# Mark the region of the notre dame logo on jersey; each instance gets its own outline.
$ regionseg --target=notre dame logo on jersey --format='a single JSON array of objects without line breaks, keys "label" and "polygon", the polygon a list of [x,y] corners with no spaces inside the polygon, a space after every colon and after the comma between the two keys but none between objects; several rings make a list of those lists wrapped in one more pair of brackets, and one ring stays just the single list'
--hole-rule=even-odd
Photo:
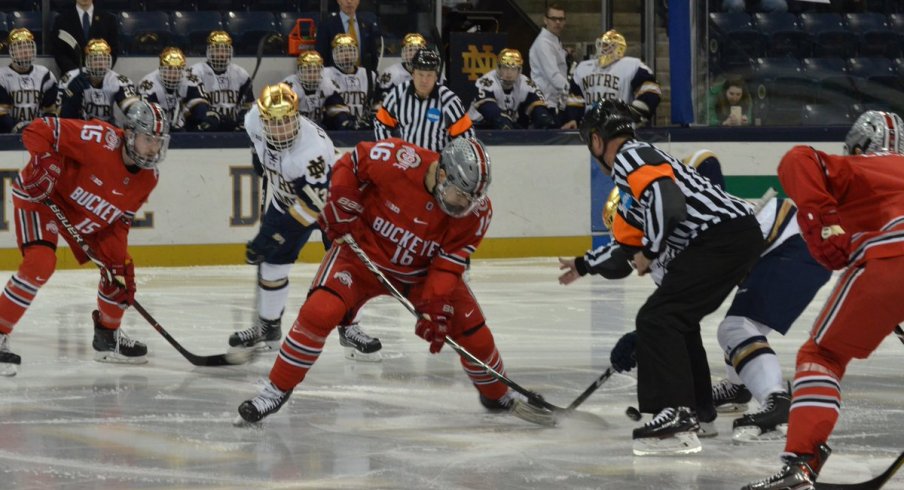
[{"label": "notre dame logo on jersey", "polygon": [[307,171],[310,176],[315,179],[319,179],[323,178],[326,172],[326,164],[323,156],[321,156],[316,159],[310,161],[307,168]]}]

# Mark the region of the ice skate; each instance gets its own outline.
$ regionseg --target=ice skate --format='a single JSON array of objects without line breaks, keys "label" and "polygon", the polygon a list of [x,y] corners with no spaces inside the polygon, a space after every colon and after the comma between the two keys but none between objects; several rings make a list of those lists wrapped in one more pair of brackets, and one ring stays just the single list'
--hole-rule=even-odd
[{"label": "ice skate", "polygon": [[0,376],[16,376],[18,367],[21,363],[21,357],[18,355],[11,352],[9,345],[9,336],[6,334],[0,334]]},{"label": "ice skate", "polygon": [[269,320],[258,317],[252,326],[246,329],[235,332],[229,337],[229,345],[234,348],[243,349],[248,349],[253,348],[257,351],[275,351],[279,349],[281,338],[281,318]]},{"label": "ice skate", "polygon": [[345,357],[352,360],[368,362],[378,362],[382,360],[382,356],[380,352],[382,345],[379,339],[372,337],[362,330],[357,322],[344,326],[338,326],[340,344],[345,348]]},{"label": "ice skate", "polygon": [[239,426],[256,424],[269,415],[276,412],[284,405],[291,395],[292,390],[284,392],[280,390],[268,380],[263,385],[258,395],[249,400],[244,401],[238,408],[239,417],[235,418],[234,425]]},{"label": "ice skate", "polygon": [[827,445],[823,444],[818,447],[818,455],[798,455],[792,454],[782,457],[785,464],[779,472],[770,477],[744,486],[741,490],[814,490],[818,472],[832,451]]},{"label": "ice skate", "polygon": [[695,415],[686,406],[676,408],[666,408],[661,411],[649,422],[633,430],[633,453],[638,456],[651,455],[666,455],[695,453],[702,450],[697,433],[700,427]]},{"label": "ice skate", "polygon": [[763,407],[757,412],[745,414],[734,421],[732,439],[737,442],[751,442],[777,440],[783,439],[787,432],[787,426],[791,401],[788,392],[777,392],[769,395]]},{"label": "ice skate", "polygon": [[133,364],[142,364],[147,362],[147,348],[145,344],[127,336],[121,328],[114,330],[103,327],[99,322],[99,310],[94,310],[92,316],[94,323],[94,337],[92,346],[95,351],[94,359],[99,362]]},{"label": "ice skate", "polygon": [[697,432],[697,438],[712,438],[718,436],[718,431],[715,425],[715,420],[717,419],[717,415],[713,415],[712,420],[705,421],[698,415],[699,428]]},{"label": "ice skate", "polygon": [[500,399],[490,399],[481,394],[479,396],[480,403],[490,412],[505,412],[511,410],[516,400],[520,400],[523,402],[527,402],[527,397],[522,394],[511,389],[509,389]]},{"label": "ice skate", "polygon": [[722,379],[718,384],[713,385],[712,391],[713,395],[713,401],[717,411],[721,413],[733,413],[744,412],[748,407],[748,403],[752,397],[750,391],[742,384],[735,384],[726,379]]}]

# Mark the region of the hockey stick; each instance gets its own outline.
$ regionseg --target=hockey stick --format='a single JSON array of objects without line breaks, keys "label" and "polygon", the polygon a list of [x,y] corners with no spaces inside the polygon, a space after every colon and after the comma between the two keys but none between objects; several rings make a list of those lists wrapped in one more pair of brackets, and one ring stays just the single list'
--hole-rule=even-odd
[{"label": "hockey stick", "polygon": [[67,31],[61,29],[58,33],[58,38],[73,49],[77,57],[78,63],[79,72],[81,73],[83,69],[83,65],[82,52],[78,43],[76,39]]},{"label": "hockey stick", "polygon": [[841,483],[815,482],[815,490],[879,490],[887,483],[904,464],[904,452],[902,452],[883,473],[872,479],[861,483]]},{"label": "hockey stick", "polygon": [[902,343],[904,343],[904,329],[899,325],[897,325],[894,330],[895,335],[897,336]]},{"label": "hockey stick", "polygon": [[555,426],[563,416],[571,415],[576,409],[582,403],[604,383],[610,378],[614,371],[610,366],[583,392],[567,407],[563,411],[547,410],[528,403],[524,403],[516,400],[512,409],[513,414],[525,420],[542,425],[551,426]]},{"label": "hockey stick", "polygon": [[[446,337],[445,342],[461,356],[478,365],[499,381],[526,397],[530,403],[544,408],[550,411],[565,411],[566,409],[553,405],[545,401],[542,396],[526,389],[495,370],[462,347],[453,339]],[[365,266],[376,276],[378,280],[388,291],[394,297],[413,315],[419,319],[423,317],[416,309],[409,299],[404,296],[386,277],[383,273],[371,260],[368,256],[358,245],[355,240],[350,234],[346,234],[341,239],[358,257]]]},{"label": "hockey stick", "polygon": [[256,50],[256,59],[255,66],[252,73],[251,78],[252,86],[262,62],[263,54],[265,45],[268,39],[274,34],[281,36],[281,33],[274,31],[267,31],[261,38],[258,43]]},{"label": "hockey stick", "polygon": [[[146,321],[192,364],[198,366],[219,366],[241,364],[248,362],[252,356],[249,352],[237,352],[208,356],[195,355],[184,348],[150,315],[138,301],[134,300],[132,305]],[[48,198],[42,202],[52,211],[56,218],[65,229],[70,236],[93,263],[105,273],[110,275],[106,265],[96,257],[80,233],[69,221],[58,205]]]}]

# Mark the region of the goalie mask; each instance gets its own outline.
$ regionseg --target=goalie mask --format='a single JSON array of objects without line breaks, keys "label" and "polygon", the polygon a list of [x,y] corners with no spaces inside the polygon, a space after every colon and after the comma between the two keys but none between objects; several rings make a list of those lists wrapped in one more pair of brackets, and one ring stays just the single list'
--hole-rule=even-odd
[{"label": "goalie mask", "polygon": [[142,100],[138,100],[127,109],[124,127],[126,134],[126,139],[124,148],[127,155],[137,166],[148,169],[155,168],[165,157],[170,138],[169,129],[169,122],[165,113],[159,104]]},{"label": "goalie mask", "polygon": [[107,72],[111,70],[112,66],[112,51],[110,46],[104,39],[90,39],[86,45],[85,50],[85,70],[91,79],[96,81],[101,80],[106,76]]},{"label": "goalie mask", "polygon": [[599,63],[600,67],[605,67],[619,60],[624,57],[627,45],[624,36],[614,30],[609,30],[596,40],[596,45]]},{"label": "goalie mask", "polygon": [[344,33],[340,33],[334,37],[331,44],[332,50],[332,54],[335,65],[343,72],[347,74],[354,73],[358,65],[359,50],[358,43],[354,36]]},{"label": "goalie mask", "polygon": [[499,53],[497,63],[497,76],[504,90],[511,90],[519,78],[522,72],[523,62],[523,58],[519,50],[506,48]]},{"label": "goalie mask", "polygon": [[485,148],[481,142],[475,138],[457,138],[444,148],[441,154],[436,173],[436,184],[433,190],[433,194],[441,209],[447,214],[456,218],[465,216],[471,212],[484,200],[491,181],[490,168],[490,161]]},{"label": "goalie mask", "polygon": [[286,83],[280,83],[275,85],[265,86],[260,97],[256,102],[260,113],[259,116],[262,124],[264,136],[269,146],[277,150],[289,149],[294,143],[300,128],[300,118],[298,110],[299,102],[296,94]]},{"label": "goalie mask", "polygon": [[174,47],[169,47],[164,49],[159,58],[159,72],[161,81],[165,88],[169,90],[177,90],[184,76],[186,68],[186,59],[181,49]]},{"label": "goalie mask", "polygon": [[849,131],[845,139],[844,153],[850,155],[861,153],[867,154],[885,152],[891,153],[904,154],[904,122],[896,113],[879,111],[867,111],[858,118]]},{"label": "goalie mask", "polygon": [[411,61],[415,54],[418,50],[427,47],[427,41],[420,33],[409,33],[403,37],[401,54],[403,67],[410,73],[413,69],[411,65]]},{"label": "goalie mask", "polygon": [[319,89],[322,80],[323,60],[319,53],[315,51],[303,51],[297,58],[297,74],[305,91],[315,91]]},{"label": "goalie mask", "polygon": [[207,62],[212,69],[218,73],[224,72],[228,67],[232,60],[233,54],[233,44],[232,39],[228,33],[224,31],[212,31],[207,38],[207,48],[206,52]]},{"label": "goalie mask", "polygon": [[15,28],[9,34],[8,39],[9,53],[13,67],[20,72],[24,72],[30,69],[36,54],[36,45],[33,34],[27,28]]}]

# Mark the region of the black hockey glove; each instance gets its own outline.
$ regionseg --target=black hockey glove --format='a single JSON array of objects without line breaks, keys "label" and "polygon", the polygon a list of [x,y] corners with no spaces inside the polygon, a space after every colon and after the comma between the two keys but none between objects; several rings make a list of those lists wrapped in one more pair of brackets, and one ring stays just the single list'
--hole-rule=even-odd
[{"label": "black hockey glove", "polygon": [[628,372],[637,366],[636,353],[636,347],[637,337],[636,330],[623,335],[618,341],[610,354],[610,361],[612,368],[619,372]]},{"label": "black hockey glove", "polygon": [[263,262],[285,242],[285,238],[277,231],[269,227],[263,226],[255,238],[247,243],[246,248],[246,263],[253,265],[258,265]]}]

